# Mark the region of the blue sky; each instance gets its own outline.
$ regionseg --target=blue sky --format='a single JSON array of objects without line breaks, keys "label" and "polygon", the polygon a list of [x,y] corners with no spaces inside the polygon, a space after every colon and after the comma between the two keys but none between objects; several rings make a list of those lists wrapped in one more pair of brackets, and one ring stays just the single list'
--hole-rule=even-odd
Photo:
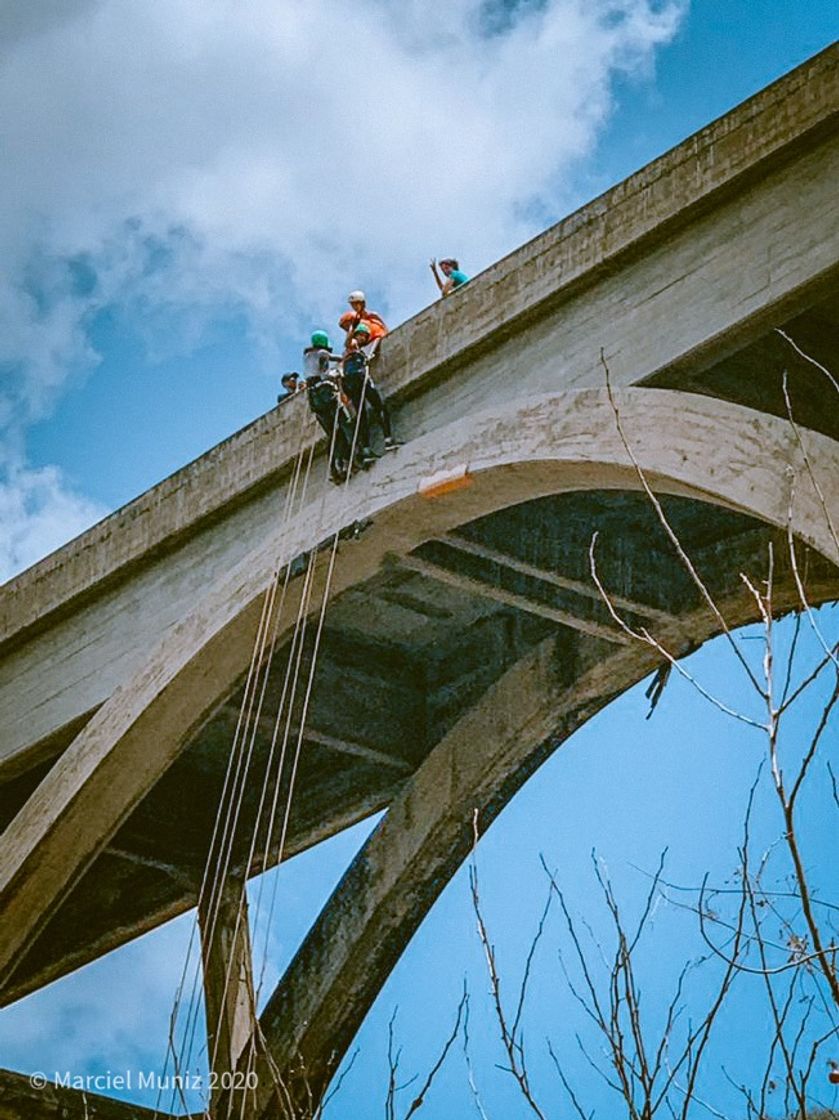
[{"label": "blue sky", "polygon": [[[7,578],[272,406],[282,370],[293,368],[308,330],[337,320],[348,289],[361,285],[393,325],[434,298],[427,257],[455,252],[472,275],[836,39],[839,27],[836,2],[780,0],[588,3],[563,0],[510,4],[312,0],[276,6],[268,0],[155,0],[129,8],[115,0],[11,1],[0,12],[0,140],[7,155],[0,170],[0,245],[5,263],[0,292],[0,579]],[[594,905],[588,853],[595,847],[632,899],[665,843],[674,877],[691,884],[708,867],[720,878],[730,874],[747,789],[761,752],[758,744],[696,702],[689,689],[674,681],[652,722],[636,690],[576,735],[515,800],[480,847],[488,917],[513,968],[542,902],[538,852],[557,865],[579,905]],[[160,1055],[189,923],[183,919],[17,1005],[0,1016],[0,1064],[22,1069],[140,1069]],[[344,1091],[354,1117],[380,1116],[386,1021],[397,1003],[405,1067],[421,1068],[448,1026],[464,972],[479,1004],[484,986],[463,875],[450,887],[388,984],[360,1038],[363,1054]],[[276,974],[366,832],[360,826],[283,869],[283,920],[271,933],[271,975]],[[493,1063],[492,1030],[485,1002],[472,1027],[486,1074],[490,1116],[517,1114]],[[461,1062],[452,1061],[426,1111],[441,1117],[470,1108]],[[570,1011],[547,980],[533,998],[534,1045]],[[752,1060],[743,1023],[759,1013],[746,998],[727,1034],[732,1059],[747,1071]],[[714,645],[696,657],[711,683],[728,684],[726,662]],[[683,945],[691,933],[676,911],[661,915],[664,943]],[[553,1108],[561,1099],[542,1056],[535,1063]],[[650,987],[666,986],[657,948],[650,957]],[[812,843],[821,861],[826,842],[817,805]],[[760,826],[775,835],[769,807]]]}]

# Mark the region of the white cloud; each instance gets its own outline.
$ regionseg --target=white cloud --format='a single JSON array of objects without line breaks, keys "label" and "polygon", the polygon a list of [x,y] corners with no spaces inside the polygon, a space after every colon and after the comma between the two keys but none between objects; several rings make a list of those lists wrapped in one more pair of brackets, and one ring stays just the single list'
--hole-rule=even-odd
[{"label": "white cloud", "polygon": [[33,5],[15,0],[0,15],[0,147],[0,250],[5,266],[0,292],[0,420],[10,441],[52,406],[70,374],[97,361],[87,331],[98,309],[117,306],[144,332],[150,347],[191,348],[214,316],[243,315],[258,342],[302,333],[318,320],[332,321],[349,286],[377,291],[394,322],[428,302],[433,292],[426,267],[428,256],[455,252],[473,273],[537,231],[532,215],[563,208],[563,176],[591,148],[610,107],[610,80],[617,71],[642,72],[675,30],[686,0],[449,0],[444,4],[378,0],[154,0],[127,5],[120,0],[91,0]]},{"label": "white cloud", "polygon": [[6,1066],[24,1072],[43,1071],[51,1081],[56,1074],[132,1074],[133,1091],[123,1094],[105,1089],[105,1094],[154,1102],[154,1095],[137,1091],[139,1073],[162,1073],[169,1020],[190,940],[193,918],[185,915],[58,981],[5,1009],[0,1022],[0,1038]]},{"label": "white cloud", "polygon": [[105,515],[107,510],[77,494],[68,485],[57,468],[51,466],[35,470],[23,468],[7,470],[5,480],[0,480],[0,583],[10,578],[85,529]]}]

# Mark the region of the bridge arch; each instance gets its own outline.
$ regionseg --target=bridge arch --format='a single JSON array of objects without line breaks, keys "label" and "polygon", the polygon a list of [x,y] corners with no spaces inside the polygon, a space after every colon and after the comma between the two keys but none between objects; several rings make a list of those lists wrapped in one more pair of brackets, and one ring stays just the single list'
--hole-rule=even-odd
[{"label": "bridge arch", "polygon": [[[283,1100],[272,1091],[279,1080],[297,1106],[309,1099],[320,1100],[397,962],[446,886],[474,848],[476,826],[479,839],[532,774],[587,721],[656,668],[661,661],[648,646],[617,647],[586,668],[569,685],[562,672],[554,640],[546,639],[505,673],[431,751],[357,853],[297,951],[260,1017],[260,1040],[242,1053],[241,1071],[256,1069],[259,1088],[254,1115],[260,1120],[283,1116]],[[688,631],[697,645],[719,633],[701,611],[692,618],[681,616],[676,626],[658,628],[655,635],[669,649],[677,649],[681,631]],[[738,602],[719,602],[732,628],[756,620],[755,615],[737,614]],[[794,596],[780,595],[776,604],[781,611],[797,606]]]},{"label": "bridge arch", "polygon": [[[308,509],[283,529],[267,527],[264,541],[200,601],[192,613],[166,636],[139,672],[112,695],[55,765],[10,826],[0,869],[0,976],[8,978],[21,947],[34,937],[126,816],[177,755],[188,736],[247,666],[263,593],[275,569],[349,523],[371,519],[375,524],[352,548],[352,564],[340,563],[331,589],[334,595],[375,572],[389,553],[406,554],[426,540],[490,512],[545,495],[582,490],[637,489],[640,481],[617,432],[614,410],[604,391],[589,390],[521,401],[438,430],[408,446],[347,488],[326,493],[314,514]],[[783,529],[789,521],[796,536],[837,565],[839,547],[823,507],[836,508],[839,450],[830,439],[806,431],[807,465],[795,432],[788,423],[735,405],[671,391],[628,388],[616,396],[624,430],[640,466],[657,492],[718,504]],[[433,502],[419,492],[418,479],[466,470],[471,484]],[[625,688],[650,668],[634,647],[605,659]],[[546,646],[530,671],[550,674],[550,654]],[[475,735],[468,715],[450,735]],[[498,784],[485,800],[499,804],[505,800]],[[533,756],[524,768],[537,764],[538,748],[531,743]],[[500,691],[489,704],[497,716]],[[399,812],[392,813],[388,828],[393,831]],[[595,708],[605,702],[601,688]]]}]

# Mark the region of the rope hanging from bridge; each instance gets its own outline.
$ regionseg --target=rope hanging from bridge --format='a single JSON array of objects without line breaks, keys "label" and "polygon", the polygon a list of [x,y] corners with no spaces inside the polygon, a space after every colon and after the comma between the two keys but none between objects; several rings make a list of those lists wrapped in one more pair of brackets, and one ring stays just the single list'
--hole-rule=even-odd
[{"label": "rope hanging from bridge", "polygon": [[[183,1003],[185,988],[199,933],[197,914],[204,910],[207,924],[205,936],[214,936],[224,877],[222,873],[225,851],[229,854],[232,847],[233,831],[230,826],[244,793],[247,765],[242,769],[246,754],[247,732],[256,696],[264,697],[264,690],[258,691],[259,676],[276,601],[277,584],[284,565],[278,565],[264,595],[261,612],[245,682],[243,698],[238,715],[198,897],[197,911],[191,932],[185,960],[173,1005],[162,1084],[166,1084],[166,1074],[171,1059],[177,1074],[189,1066],[195,1030],[200,1010],[198,991],[201,978],[201,960],[195,960],[180,1053],[176,1041],[177,1025]],[[283,529],[290,524],[299,487],[306,450],[307,418],[304,414],[299,431],[299,445],[292,477],[281,517]],[[309,451],[298,508],[302,508],[307,491],[314,447],[313,443]],[[286,563],[280,609],[283,605],[290,577],[290,564]],[[161,1092],[155,1107],[161,1107]],[[176,1076],[176,1090],[180,1087]]]},{"label": "rope hanging from bridge", "polygon": [[[320,647],[335,568],[341,527],[337,527],[332,537],[324,587],[322,594],[308,675],[303,700],[285,804],[276,860],[277,866],[281,864],[284,856],[293,799]],[[265,942],[255,999],[257,1003],[261,993],[267,963],[270,932],[278,891],[279,875],[274,876],[268,913],[265,923]],[[268,863],[282,775],[282,760],[278,772],[262,866],[266,867]],[[354,461],[365,404],[367,381],[366,377],[361,392],[350,450],[350,464]],[[249,1047],[247,1073],[252,1071],[257,1049],[257,1037],[252,1034]],[[293,695],[288,708],[282,758],[284,758],[291,726]],[[264,880],[263,876],[260,881],[257,899],[257,910],[260,905]],[[303,643],[302,638],[299,644],[297,671],[302,655]],[[260,818],[255,823],[253,841],[259,833]],[[349,469],[341,489],[349,484],[351,475]],[[330,446],[327,462],[332,462],[333,446]],[[334,445],[337,427],[337,414],[332,439]],[[282,710],[282,697],[277,716],[278,721]],[[258,1032],[259,1026],[255,1019],[254,1028]],[[310,562],[315,554],[313,550],[310,556]],[[312,562],[309,570],[315,570]]]},{"label": "rope hanging from bridge", "polygon": [[[185,1022],[179,1046],[177,1026],[183,1005],[185,986],[199,935],[208,947],[216,936],[223,889],[230,873],[231,861],[267,689],[293,571],[291,556],[279,560],[264,597],[198,898],[198,906],[171,1015],[167,1051],[161,1084],[165,1084],[170,1059],[176,1073],[171,1108],[179,1096],[182,1107],[189,1108],[178,1074],[189,1070],[202,1003],[198,992],[202,972],[200,956],[195,960]],[[284,855],[313,686],[340,538],[340,526],[332,537],[288,779],[288,789],[280,812],[280,797],[291,738],[317,566],[317,548],[309,553],[302,585],[255,818],[243,874],[241,896],[230,944],[237,944],[243,922],[247,923],[246,884],[256,865],[264,871],[269,865],[278,819],[280,822],[275,863],[281,863]],[[282,516],[283,529],[289,529],[296,505],[298,514],[304,508],[312,467],[315,443],[306,448],[307,416],[299,430],[299,446]],[[278,879],[275,875],[265,927],[264,946],[253,1003],[254,1029],[258,1030],[255,1012],[266,972],[271,926],[278,893]],[[365,403],[367,381],[365,377],[354,426],[349,462],[354,462]],[[208,1055],[211,1070],[215,1066],[224,1003],[222,999],[218,1023],[207,1022],[208,1036],[214,1047]],[[256,850],[274,769],[276,769],[261,861],[255,864]],[[235,953],[226,962],[223,992],[236,980],[232,975]],[[332,463],[339,422],[336,412],[326,463]],[[255,1058],[258,1039],[251,1034],[248,1057],[249,1071]],[[262,902],[264,880],[261,876],[256,902],[258,912]],[[279,757],[274,768],[281,725],[283,729]],[[319,515],[322,520],[326,488]],[[349,484],[349,470],[341,486]],[[155,1107],[160,1108],[161,1092]]]},{"label": "rope hanging from bridge", "polygon": [[[283,815],[277,862],[281,863],[284,854],[297,771],[299,764],[320,645],[335,566],[341,529],[336,529],[332,537],[325,584],[321,602],[315,638],[299,725],[289,788]],[[350,454],[351,463],[355,455],[367,384],[366,379],[362,389],[360,406],[356,420]],[[276,878],[266,928],[270,928],[270,920],[276,895]],[[269,833],[263,866],[267,863],[270,847],[270,837]],[[285,730],[287,736],[291,726],[291,706]],[[276,805],[276,798],[272,808],[271,826],[273,827]],[[350,477],[349,472],[341,488],[348,486]],[[264,965],[260,977],[260,987],[264,973]],[[280,791],[278,782],[276,792]]]}]

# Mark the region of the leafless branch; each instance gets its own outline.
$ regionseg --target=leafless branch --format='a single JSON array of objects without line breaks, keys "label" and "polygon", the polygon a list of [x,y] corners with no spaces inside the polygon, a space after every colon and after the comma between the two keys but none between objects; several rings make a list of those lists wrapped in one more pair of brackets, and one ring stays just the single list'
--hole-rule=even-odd
[{"label": "leafless branch", "polygon": [[408,1120],[421,1108],[437,1074],[444,1063],[450,1049],[454,1043],[460,1030],[461,1020],[468,1003],[468,995],[464,986],[464,991],[458,1007],[455,1024],[436,1061],[430,1070],[419,1092],[414,1099],[405,1115],[404,1120]]},{"label": "leafless branch", "polygon": [[[476,919],[478,935],[484,952],[495,1014],[502,1042],[509,1063],[505,1068],[517,1083],[522,1096],[533,1114],[541,1120],[546,1120],[545,1115],[535,1098],[529,1081],[524,1042],[520,1027],[521,1009],[523,1005],[535,946],[531,946],[516,1006],[517,1010],[511,1028],[501,993],[501,979],[498,970],[495,951],[483,915],[475,851],[478,838],[477,809],[473,817],[473,831],[474,837],[473,856],[469,868],[469,881],[473,910]],[[534,942],[541,937],[547,912],[546,904]]]},{"label": "leafless branch", "polygon": [[551,1043],[550,1039],[547,1039],[547,1047],[551,1058],[557,1071],[557,1073],[567,1093],[576,1112],[582,1120],[590,1120],[594,1115],[594,1110],[587,1115],[581,1105],[572,1087],[566,1077]]},{"label": "leafless branch", "polygon": [[761,686],[748,663],[734,640],[727,622],[718,607],[705,583],[700,576],[665,514],[662,506],[649,484],[645,474],[638,461],[624,432],[620,413],[612,390],[610,371],[601,347],[600,359],[605,374],[607,394],[615,418],[616,426],[621,442],[632,464],[640,483],[676,553],[713,615],[750,682],[758,693],[762,694]]},{"label": "leafless branch", "polygon": [[469,1016],[470,1006],[467,998],[464,1014],[463,1037],[463,1048],[466,1065],[469,1088],[477,1111],[482,1120],[489,1120],[479,1091],[474,1073],[469,1044]]},{"label": "leafless branch", "polygon": [[[634,954],[654,911],[659,895],[658,887],[665,856],[664,852],[634,928],[628,932],[610,882],[595,859],[595,873],[612,920],[616,949],[608,968],[604,997],[599,994],[590,969],[586,953],[557,880],[542,862],[559,902],[588,993],[586,999],[571,986],[574,994],[602,1033],[616,1081],[599,1071],[613,1090],[623,1097],[631,1118],[650,1120],[663,1108],[673,1116],[686,1117],[706,1047],[715,1021],[735,976],[740,947],[739,937],[710,1007],[696,1028],[688,1025],[680,1052],[673,1063],[669,1060],[676,1024],[680,1016],[684,982],[692,966],[689,961],[682,970],[665,1014],[665,1020],[658,1041],[654,1046],[641,1019],[641,999],[634,968]],[[686,1071],[687,1087],[679,1087],[685,1099],[678,1113],[669,1097],[680,1070]],[[551,1055],[566,1089],[571,1091],[563,1070],[551,1048]],[[583,1114],[578,1102],[571,1096],[579,1115]]]},{"label": "leafless branch", "polygon": [[813,358],[798,346],[796,342],[783,330],[779,328],[775,328],[775,332],[783,338],[796,352],[800,357],[821,371],[832,385],[835,390],[839,393],[839,383],[831,372],[823,365]]},{"label": "leafless branch", "polygon": [[589,549],[590,571],[594,582],[612,618],[627,635],[655,649],[668,663],[671,669],[673,668],[705,699],[724,714],[761,731],[765,731],[765,725],[732,708],[710,693],[683,665],[676,655],[672,653],[643,626],[636,630],[629,626],[616,609],[608,592],[600,579],[596,564],[595,551],[599,534],[596,530],[592,536]]}]

